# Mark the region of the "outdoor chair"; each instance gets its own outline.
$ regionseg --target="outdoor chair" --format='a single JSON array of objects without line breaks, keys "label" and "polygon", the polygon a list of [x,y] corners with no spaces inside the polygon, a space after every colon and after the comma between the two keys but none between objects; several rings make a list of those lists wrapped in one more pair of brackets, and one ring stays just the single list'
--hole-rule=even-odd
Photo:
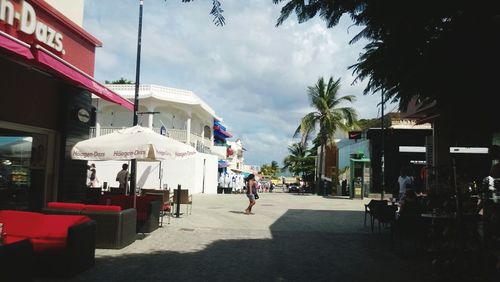
[{"label": "outdoor chair", "polygon": [[99,200],[99,197],[102,193],[102,189],[99,187],[95,188],[91,188],[87,187],[86,190],[85,204],[97,204]]},{"label": "outdoor chair", "polygon": [[104,194],[120,195],[125,195],[125,188],[114,187],[110,187],[110,191],[109,191]]},{"label": "outdoor chair", "polygon": [[370,218],[371,228],[373,232],[374,218],[374,212],[377,206],[387,206],[388,202],[387,200],[372,200],[367,204],[365,204],[365,213],[364,224],[366,227],[366,221],[367,215],[370,215]]},{"label": "outdoor chair", "polygon": [[[378,205],[374,210],[373,215],[373,219],[378,221],[378,225],[379,233],[381,232],[381,224],[384,226],[390,225],[392,235],[394,235],[394,226],[396,219],[396,212],[398,208],[396,205]],[[373,232],[373,227],[372,230]]]},{"label": "outdoor chair", "polygon": [[[181,190],[180,191],[180,200],[179,204],[182,205],[186,205],[186,213],[191,214],[192,210],[192,195],[189,194],[189,190],[187,189],[183,189]],[[174,190],[173,202],[173,206],[175,206],[177,203],[177,198],[178,190]]]},{"label": "outdoor chair", "polygon": [[166,214],[168,217],[168,224],[170,224],[170,220],[172,213],[172,207],[170,194],[168,190],[158,190],[158,192],[146,192],[142,195],[147,196],[158,197],[162,203],[162,205],[160,209],[160,226],[162,226],[163,222],[163,218]]}]

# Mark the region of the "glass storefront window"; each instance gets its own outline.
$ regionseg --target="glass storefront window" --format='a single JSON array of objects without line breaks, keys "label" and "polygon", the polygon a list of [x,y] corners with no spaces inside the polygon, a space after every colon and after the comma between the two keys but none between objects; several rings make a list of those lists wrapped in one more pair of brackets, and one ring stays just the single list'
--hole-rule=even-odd
[{"label": "glass storefront window", "polygon": [[30,186],[30,167],[32,147],[33,138],[25,136],[0,136],[0,188],[26,188]]}]

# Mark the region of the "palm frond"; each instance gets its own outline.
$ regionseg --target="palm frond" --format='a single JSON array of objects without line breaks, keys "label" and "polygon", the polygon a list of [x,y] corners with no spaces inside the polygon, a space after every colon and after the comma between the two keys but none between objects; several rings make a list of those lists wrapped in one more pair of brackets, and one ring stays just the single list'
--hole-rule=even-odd
[{"label": "palm frond", "polygon": [[[221,14],[225,11],[223,11],[221,3],[217,0],[213,0],[213,5],[211,10],[210,13],[214,18],[213,19],[214,24],[217,26],[224,26],[225,24],[225,19],[223,15]],[[182,2],[186,3],[194,1],[195,0],[182,0]],[[164,0],[165,2],[168,0]]]},{"label": "palm frond", "polygon": [[[305,5],[303,0],[291,0],[291,1],[284,5],[281,10],[279,18],[277,20],[276,27],[280,26],[290,15],[294,10],[297,14],[301,14],[303,9]],[[282,1],[280,1],[276,2],[275,0],[275,4],[276,4]]]},{"label": "palm frond", "polygon": [[225,19],[223,15],[222,16],[223,10],[219,1],[217,0],[213,0],[213,6],[210,13],[214,18],[213,21],[214,22],[216,26],[223,26],[225,23]]}]

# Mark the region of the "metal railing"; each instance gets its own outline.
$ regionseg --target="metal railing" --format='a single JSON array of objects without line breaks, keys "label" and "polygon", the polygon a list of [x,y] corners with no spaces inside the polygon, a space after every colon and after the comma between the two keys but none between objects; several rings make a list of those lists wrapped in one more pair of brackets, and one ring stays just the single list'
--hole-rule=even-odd
[{"label": "metal railing", "polygon": [[[211,140],[207,138],[203,138],[202,136],[191,132],[190,137],[190,145],[197,149],[197,151],[204,153],[211,153]],[[187,131],[180,129],[167,129],[167,136],[175,140],[185,143],[187,142]],[[109,134],[122,129],[125,127],[104,127],[100,126],[100,136]],[[89,131],[89,137],[92,138],[97,136],[95,127],[91,127]],[[160,133],[160,128],[153,128],[154,132]]]}]

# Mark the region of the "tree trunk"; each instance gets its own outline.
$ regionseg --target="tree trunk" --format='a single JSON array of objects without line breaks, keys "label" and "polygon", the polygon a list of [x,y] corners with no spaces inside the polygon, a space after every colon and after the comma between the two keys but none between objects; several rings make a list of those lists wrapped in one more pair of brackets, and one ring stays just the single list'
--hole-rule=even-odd
[{"label": "tree trunk", "polygon": [[323,185],[322,174],[323,167],[324,149],[324,144],[321,144],[320,147],[320,153],[318,167],[318,178],[316,187],[316,191],[315,191],[318,195],[323,194],[322,191],[322,189],[324,189]]}]

